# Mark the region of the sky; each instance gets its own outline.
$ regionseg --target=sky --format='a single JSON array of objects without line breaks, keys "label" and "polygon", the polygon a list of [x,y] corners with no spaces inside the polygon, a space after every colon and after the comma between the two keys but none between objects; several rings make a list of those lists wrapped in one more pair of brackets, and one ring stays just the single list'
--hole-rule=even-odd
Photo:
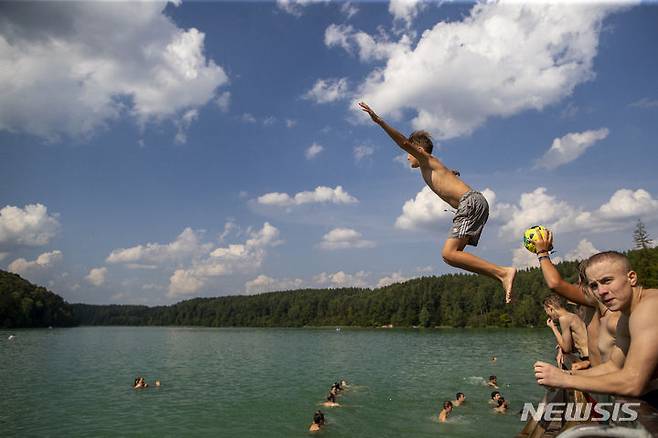
[{"label": "sky", "polygon": [[379,287],[417,277],[459,272],[443,263],[440,254],[453,217],[452,209],[426,188],[417,170],[409,168],[402,151],[355,104],[363,100],[403,134],[422,128],[433,134],[436,156],[488,199],[491,213],[478,247],[467,249],[495,263],[520,268],[536,266],[536,257],[522,247],[523,230],[539,223],[555,232],[553,260],[577,260],[603,250],[633,248],[633,231],[640,219],[651,237],[658,240],[658,3],[565,3],[381,1],[354,2],[283,0],[254,2],[0,2],[0,266],[61,295],[68,302],[162,305],[196,297],[235,295],[302,288]]}]

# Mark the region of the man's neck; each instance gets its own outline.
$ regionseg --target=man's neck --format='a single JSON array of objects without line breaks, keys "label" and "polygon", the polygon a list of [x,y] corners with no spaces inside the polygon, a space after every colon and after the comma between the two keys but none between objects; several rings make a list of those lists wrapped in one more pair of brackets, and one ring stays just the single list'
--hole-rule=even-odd
[{"label": "man's neck", "polygon": [[633,286],[632,289],[632,295],[631,300],[628,306],[624,309],[622,309],[622,313],[629,317],[632,312],[642,300],[642,295],[643,290],[642,286]]}]

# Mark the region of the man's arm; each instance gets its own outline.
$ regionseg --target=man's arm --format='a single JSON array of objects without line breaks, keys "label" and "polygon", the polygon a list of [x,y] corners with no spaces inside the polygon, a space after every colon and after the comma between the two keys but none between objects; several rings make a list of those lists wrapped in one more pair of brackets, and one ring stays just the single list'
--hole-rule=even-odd
[{"label": "man's arm", "polygon": [[546,239],[543,238],[542,233],[537,233],[537,238],[535,242],[537,253],[542,255],[540,262],[540,266],[547,286],[554,292],[573,302],[587,306],[592,307],[593,304],[584,293],[581,287],[567,282],[564,280],[549,258],[549,252],[553,247],[553,235],[548,229]]},{"label": "man's arm", "polygon": [[567,374],[548,364],[541,362],[535,363],[535,374],[538,383],[543,385],[562,388],[571,388],[589,392],[606,393],[635,397],[640,396],[643,392],[658,364],[658,343],[654,341],[658,335],[658,319],[654,317],[658,312],[658,307],[655,303],[656,299],[652,299],[653,303],[648,303],[635,309],[629,324],[631,339],[631,344],[622,369],[598,376],[572,375]]},{"label": "man's arm", "polygon": [[609,360],[602,364],[587,369],[577,370],[573,370],[572,373],[581,376],[595,377],[607,374],[621,370],[623,368],[625,360],[625,356],[622,350],[615,345],[611,354]]},{"label": "man's arm", "polygon": [[564,353],[571,353],[573,349],[573,343],[571,327],[570,319],[568,316],[564,316],[557,319],[560,325],[560,331],[559,333],[553,324],[553,330],[560,345],[560,347]]},{"label": "man's arm", "polygon": [[398,145],[401,148],[413,156],[421,162],[427,161],[429,154],[419,147],[414,146],[406,137],[394,128],[389,125],[380,117],[364,102],[360,102],[359,105],[363,111],[369,114],[372,120],[384,129],[384,130]]}]

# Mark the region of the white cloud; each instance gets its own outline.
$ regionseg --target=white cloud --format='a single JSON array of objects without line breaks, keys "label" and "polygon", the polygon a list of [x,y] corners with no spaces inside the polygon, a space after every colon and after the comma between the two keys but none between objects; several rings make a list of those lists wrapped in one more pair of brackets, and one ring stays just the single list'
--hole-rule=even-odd
[{"label": "white cloud", "polygon": [[58,214],[49,215],[46,206],[39,204],[30,204],[22,208],[11,206],[6,206],[0,210],[0,247],[9,247],[17,245],[36,246],[46,245],[56,234],[60,226],[57,218]]},{"label": "white cloud", "polygon": [[359,12],[359,10],[354,4],[349,1],[346,2],[342,4],[340,9],[342,13],[346,15],[347,19],[349,19],[353,16]]},{"label": "white cloud", "polygon": [[297,121],[292,119],[286,119],[285,123],[287,128],[292,128],[296,126],[297,125]]},{"label": "white cloud", "polygon": [[582,239],[574,249],[565,255],[565,260],[569,261],[580,260],[584,260],[595,254],[601,252],[595,248],[591,242],[586,239]]},{"label": "white cloud", "polygon": [[177,128],[177,132],[175,138],[175,142],[178,144],[185,144],[187,141],[187,131],[193,122],[198,119],[198,109],[193,109],[185,112],[179,120],[175,122]]},{"label": "white cloud", "polygon": [[242,117],[241,115],[241,120],[246,123],[256,123],[257,121],[255,117],[251,114],[249,113],[243,113]]},{"label": "white cloud", "polygon": [[358,162],[365,158],[370,156],[373,155],[375,150],[374,147],[364,145],[360,145],[353,148],[355,149],[353,150],[355,161]]},{"label": "white cloud", "polygon": [[172,242],[166,244],[150,243],[143,245],[139,245],[129,248],[124,248],[113,250],[106,260],[107,263],[131,263],[135,264],[146,263],[156,264],[168,261],[172,261],[181,260],[208,252],[210,250],[211,244],[200,244],[199,237],[195,231],[188,227]]},{"label": "white cloud", "polygon": [[454,215],[452,207],[436,195],[429,187],[425,186],[416,196],[416,197],[405,202],[402,209],[402,214],[396,219],[395,226],[397,228],[408,230],[419,228],[435,228],[437,223],[444,222],[451,220]]},{"label": "white cloud", "polygon": [[504,223],[500,229],[500,235],[512,240],[519,238],[529,226],[541,224],[557,232],[585,231],[592,232],[600,232],[633,227],[632,219],[642,217],[651,220],[658,219],[658,200],[654,199],[648,191],[641,189],[635,190],[623,189],[617,190],[605,204],[593,211],[588,211],[575,207],[548,194],[546,188],[540,187],[531,192],[521,194],[518,205],[501,204],[499,207],[503,212],[500,217]]},{"label": "white cloud", "polygon": [[358,200],[342,189],[342,186],[337,186],[333,189],[325,186],[319,186],[312,192],[306,191],[297,193],[293,196],[283,193],[274,192],[263,195],[257,198],[257,202],[262,205],[281,206],[287,206],[300,205],[310,203],[323,203],[346,204],[357,203]]},{"label": "white cloud", "polygon": [[320,249],[331,250],[357,248],[370,248],[375,246],[374,242],[363,239],[361,233],[349,228],[335,228],[323,236],[322,241],[319,245]]},{"label": "white cloud", "polygon": [[313,281],[320,285],[336,288],[347,287],[367,287],[367,279],[369,274],[364,271],[359,271],[353,274],[346,273],[341,271],[332,274],[323,272],[313,277]]},{"label": "white cloud", "polygon": [[337,100],[343,99],[348,96],[348,83],[346,78],[342,78],[338,79],[318,79],[310,91],[304,94],[304,98],[320,104],[333,102]]},{"label": "white cloud", "polygon": [[407,28],[410,27],[412,22],[418,14],[426,6],[422,0],[390,0],[389,5],[389,11],[393,16],[395,21],[403,21]]},{"label": "white cloud", "polygon": [[107,268],[103,267],[101,268],[92,268],[89,273],[85,278],[89,283],[97,287],[101,286],[105,281],[105,277],[107,273]]},{"label": "white cloud", "polygon": [[277,279],[261,274],[252,280],[245,282],[245,291],[250,294],[277,291],[293,290],[301,288],[305,284],[303,280],[298,278],[292,279]]},{"label": "white cloud", "polygon": [[326,46],[330,48],[335,47],[340,47],[350,54],[357,54],[360,60],[364,62],[383,60],[392,57],[398,53],[409,52],[412,41],[408,35],[403,35],[398,42],[390,41],[388,35],[382,31],[380,34],[374,37],[362,31],[357,31],[350,25],[340,25],[332,24],[326,28],[324,41]]},{"label": "white cloud", "polygon": [[320,145],[316,143],[313,143],[310,147],[306,149],[305,154],[306,160],[310,160],[314,158],[324,150],[323,146]]},{"label": "white cloud", "polygon": [[251,232],[248,239],[244,243],[232,244],[214,249],[205,259],[197,260],[189,267],[176,270],[170,279],[168,296],[173,297],[180,295],[195,293],[207,284],[209,278],[228,275],[238,272],[248,273],[260,268],[267,253],[267,248],[277,246],[283,242],[279,238],[280,233],[277,228],[266,222],[260,230]]},{"label": "white cloud", "polygon": [[650,99],[646,97],[643,98],[628,105],[631,107],[642,108],[646,109],[650,108],[654,108],[658,107],[658,99]]},{"label": "white cloud", "polygon": [[313,3],[317,3],[323,0],[276,0],[277,7],[289,14],[298,17],[302,15],[303,8]]},{"label": "white cloud", "polygon": [[8,269],[11,272],[19,274],[23,274],[36,269],[41,270],[50,268],[62,259],[62,252],[56,249],[55,251],[44,253],[38,256],[36,260],[32,261],[28,261],[24,258],[20,258],[15,260],[9,264]]},{"label": "white cloud", "polygon": [[537,163],[537,165],[550,170],[573,161],[582,155],[586,150],[597,142],[606,138],[609,132],[605,127],[596,131],[590,130],[578,133],[570,133],[560,138],[556,138],[549,149]]},{"label": "white cloud", "polygon": [[382,277],[377,284],[377,288],[384,287],[396,283],[401,283],[409,280],[409,278],[402,276],[400,272],[395,272],[387,276]]},{"label": "white cloud", "polygon": [[215,98],[215,103],[219,108],[224,113],[228,112],[230,105],[231,98],[231,94],[228,90],[224,92],[220,93],[216,99]]},{"label": "white cloud", "polygon": [[597,52],[599,35],[603,19],[611,12],[622,7],[618,4],[585,2],[566,6],[558,2],[508,3],[492,3],[474,4],[469,16],[460,21],[438,23],[431,29],[425,31],[414,48],[392,51],[384,67],[373,70],[360,88],[360,100],[364,100],[381,115],[394,114],[406,108],[414,110],[416,115],[412,122],[413,127],[431,130],[438,139],[452,138],[470,133],[491,117],[506,117],[529,109],[540,110],[569,96],[578,85],[593,78],[593,60]]},{"label": "white cloud", "polygon": [[224,70],[204,55],[204,34],[195,28],[181,29],[164,13],[166,1],[137,3],[105,2],[26,3],[3,9],[4,20],[0,21],[0,83],[4,83],[3,104],[0,108],[0,130],[29,133],[51,141],[57,141],[63,136],[74,138],[86,138],[123,114],[133,116],[139,124],[171,118],[175,121],[181,113],[201,107],[213,98],[218,87],[229,82]]}]

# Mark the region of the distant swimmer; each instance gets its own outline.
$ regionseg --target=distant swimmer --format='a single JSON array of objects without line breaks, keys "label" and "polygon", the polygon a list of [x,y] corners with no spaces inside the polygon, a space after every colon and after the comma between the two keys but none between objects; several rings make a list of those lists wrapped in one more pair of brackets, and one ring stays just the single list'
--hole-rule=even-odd
[{"label": "distant swimmer", "polygon": [[8,338],[9,341],[11,341],[15,339],[15,336],[14,335],[10,335]]},{"label": "distant swimmer", "polygon": [[314,415],[313,417],[313,421],[309,428],[309,431],[312,432],[319,431],[321,427],[325,424],[325,420],[324,415],[319,409]]},{"label": "distant swimmer", "polygon": [[148,388],[148,384],[145,381],[143,377],[139,376],[136,378],[135,379],[133,387],[135,389],[139,389]]},{"label": "distant swimmer", "polygon": [[497,359],[496,356],[492,356],[491,358],[491,362],[494,363],[496,363]]},{"label": "distant swimmer", "polygon": [[160,380],[156,380],[154,384],[155,384],[156,387],[160,387],[161,385],[161,384]]},{"label": "distant swimmer", "polygon": [[494,374],[489,377],[489,382],[488,380],[487,385],[493,388],[497,389],[499,388],[497,384],[497,378]]},{"label": "distant swimmer", "polygon": [[322,403],[323,406],[328,407],[338,407],[341,405],[340,404],[336,402],[336,398],[334,394],[330,393],[329,393],[327,397],[325,402]]},{"label": "distant swimmer", "polygon": [[347,381],[343,379],[343,380],[340,381],[340,386],[344,389],[348,388],[349,386]]},{"label": "distant swimmer", "polygon": [[439,414],[438,417],[439,422],[446,422],[448,416],[452,410],[453,406],[452,402],[446,400],[443,404],[443,408]]},{"label": "distant swimmer", "polygon": [[452,401],[453,406],[461,406],[465,401],[465,397],[464,393],[460,392],[457,392],[456,395],[456,399]]},{"label": "distant swimmer", "polygon": [[489,402],[489,404],[493,405],[494,406],[498,406],[498,400],[502,399],[501,394],[499,391],[493,391],[491,394],[491,398]]},{"label": "distant swimmer", "polygon": [[501,397],[498,401],[498,406],[494,407],[494,411],[498,412],[499,413],[506,413],[508,409],[509,405],[507,401],[503,398]]}]

